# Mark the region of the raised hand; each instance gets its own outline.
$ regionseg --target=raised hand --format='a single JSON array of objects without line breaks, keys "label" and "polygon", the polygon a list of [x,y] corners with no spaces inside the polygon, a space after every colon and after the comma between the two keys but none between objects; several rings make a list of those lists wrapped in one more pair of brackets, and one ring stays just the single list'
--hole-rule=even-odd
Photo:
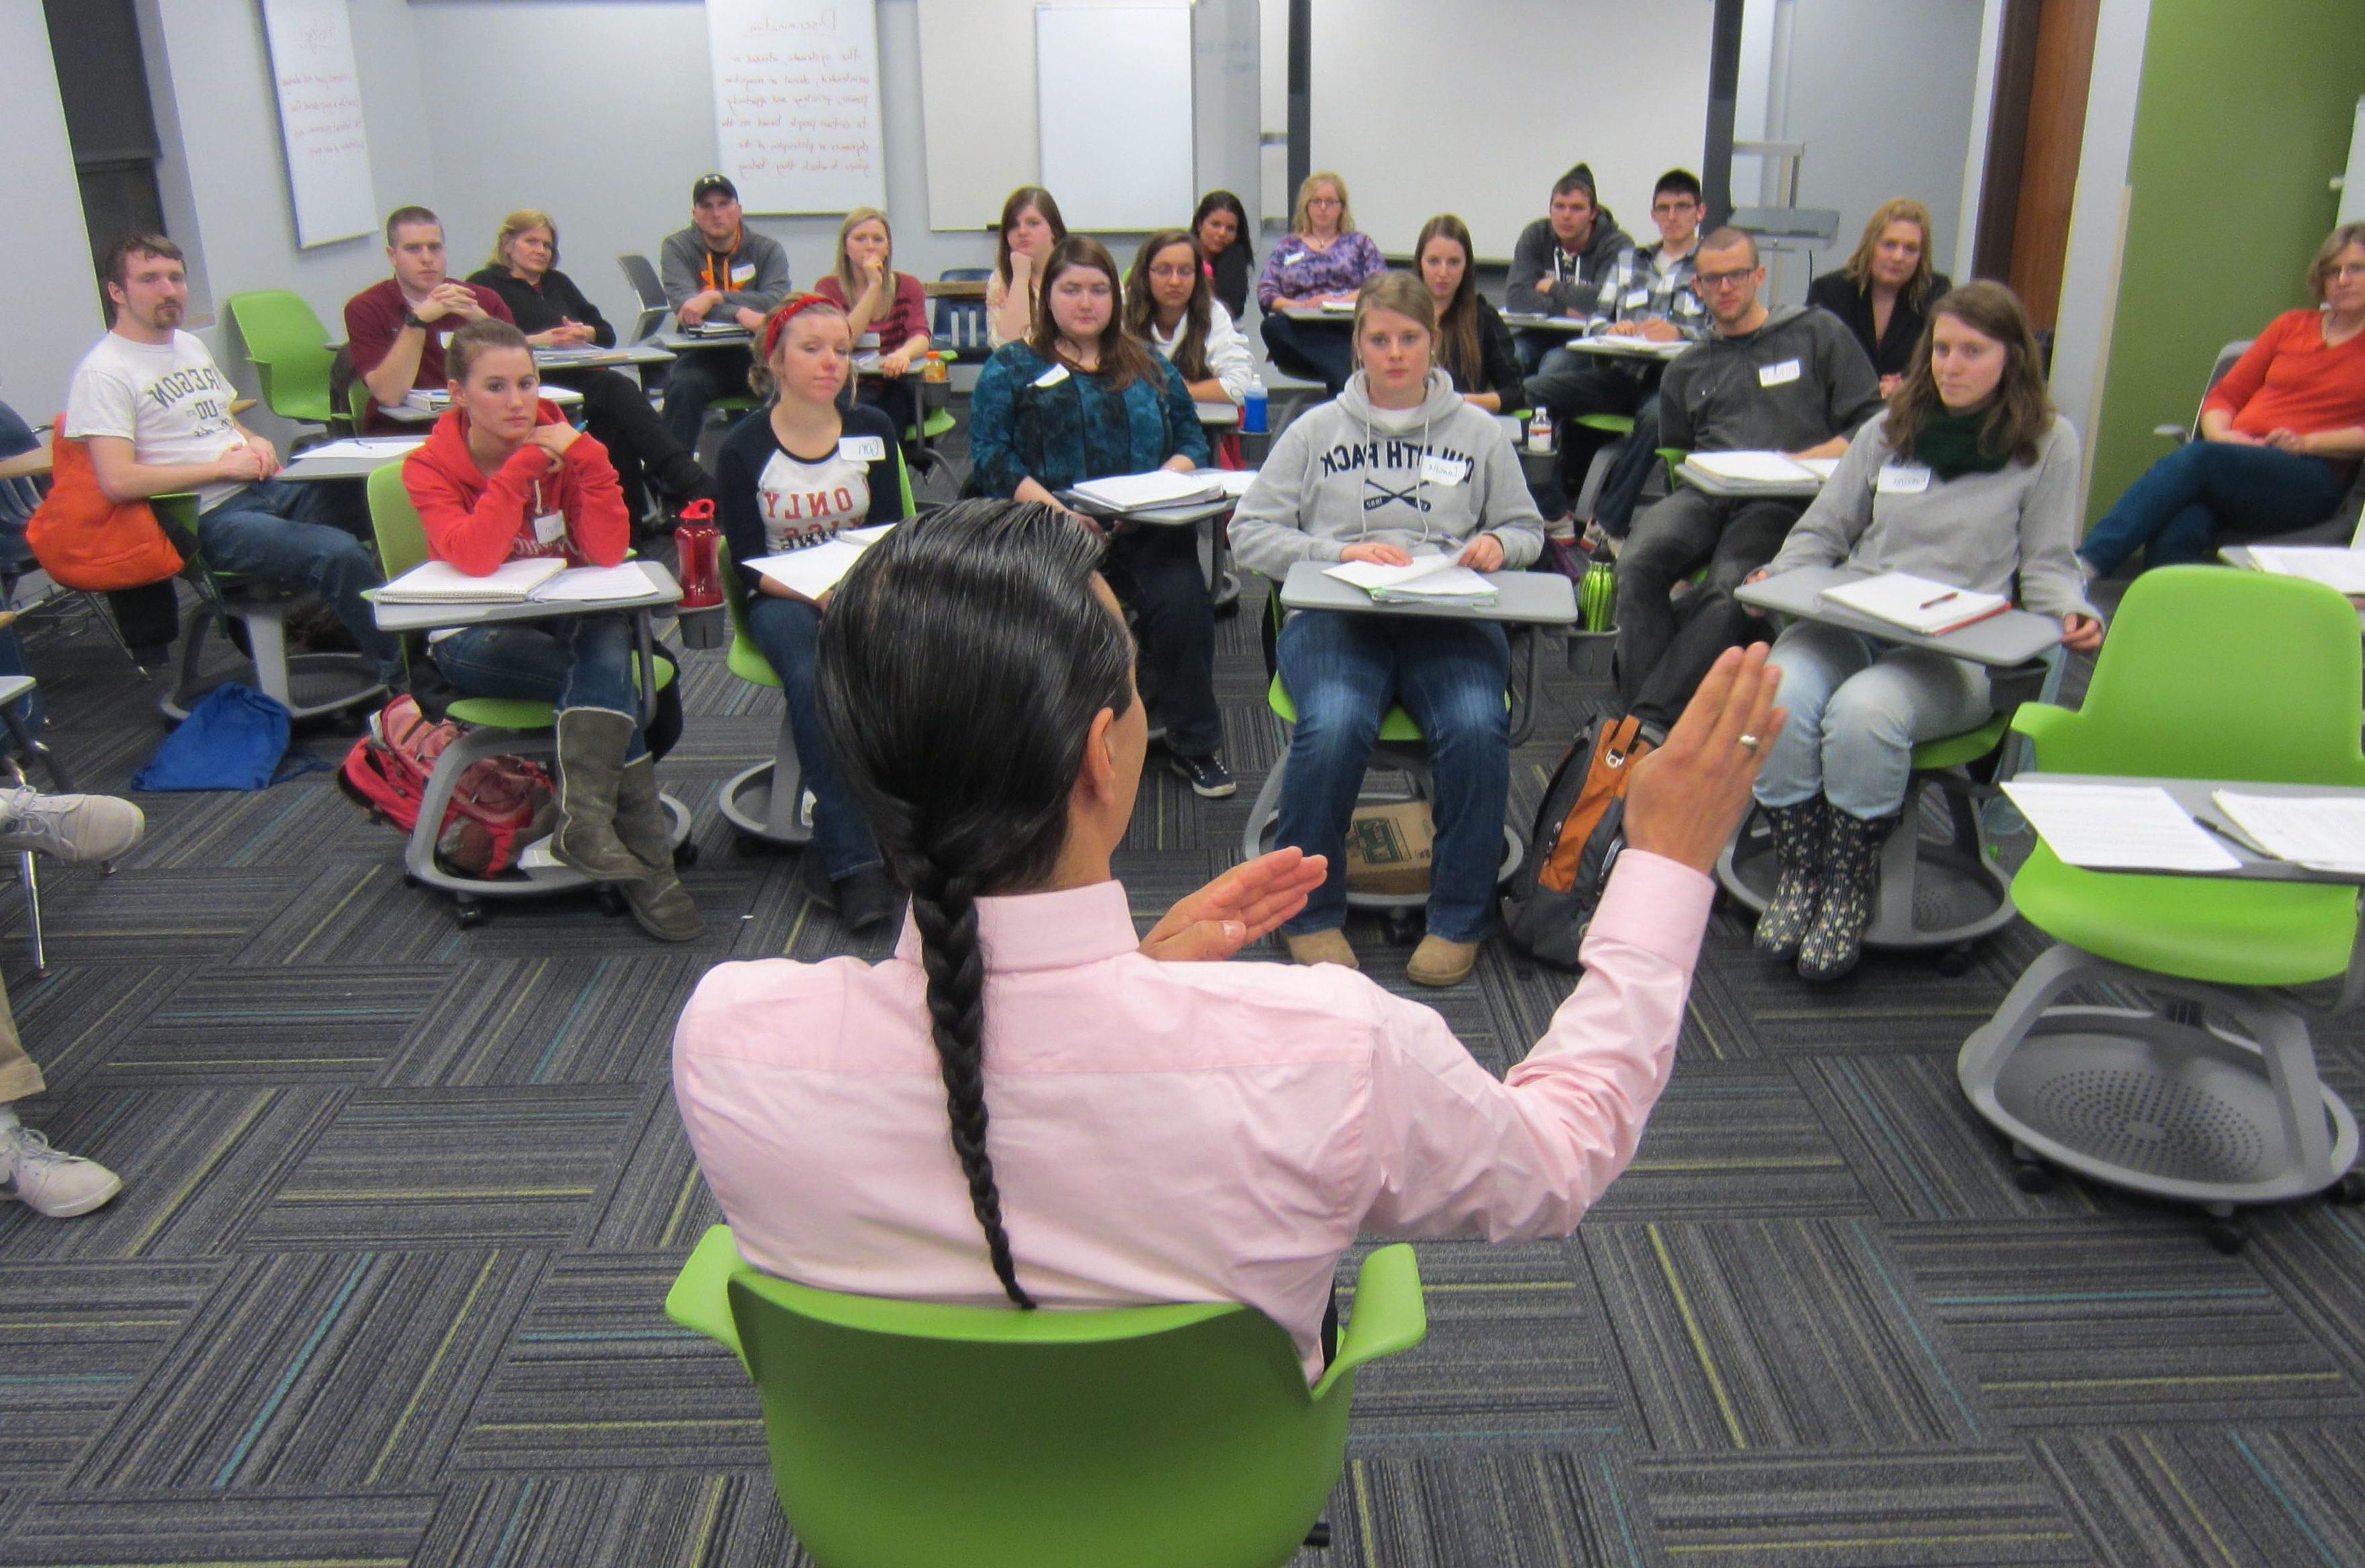
[{"label": "raised hand", "polygon": [[1300,911],[1327,874],[1327,858],[1286,846],[1237,866],[1176,903],[1139,944],[1142,955],[1164,961],[1205,961],[1228,958],[1247,943],[1270,933]]},{"label": "raised hand", "polygon": [[1713,666],[1664,744],[1636,765],[1625,801],[1624,827],[1627,846],[1664,856],[1709,873],[1748,810],[1751,784],[1788,716],[1773,704],[1781,671],[1766,666],[1767,647],[1760,643],[1743,650],[1728,649]]}]

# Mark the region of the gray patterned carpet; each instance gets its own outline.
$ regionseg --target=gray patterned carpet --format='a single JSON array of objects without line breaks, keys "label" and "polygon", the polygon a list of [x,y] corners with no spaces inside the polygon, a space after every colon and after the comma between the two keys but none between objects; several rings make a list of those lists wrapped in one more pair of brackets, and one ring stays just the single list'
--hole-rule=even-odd
[{"label": "gray patterned carpet", "polygon": [[[738,684],[710,653],[689,664],[689,737],[663,771],[696,814],[703,942],[662,950],[588,902],[507,908],[474,932],[398,875],[396,841],[314,774],[257,794],[146,797],[151,834],[112,879],[62,868],[47,877],[52,976],[31,981],[18,901],[0,895],[0,969],[54,1092],[24,1104],[28,1119],[124,1173],[116,1204],[72,1223],[0,1210],[0,1564],[746,1565],[802,1562],[770,1494],[753,1396],[724,1353],[670,1327],[659,1299],[691,1240],[718,1215],[687,1154],[666,1089],[669,1021],[700,972],[719,958],[843,951],[839,932],[797,894],[791,859],[737,857],[713,803],[721,780],[768,751],[778,698]],[[2213,1252],[2190,1217],[2073,1184],[2028,1195],[1954,1084],[1952,1053],[2040,945],[2024,926],[1992,940],[1963,978],[1877,956],[1844,987],[1813,993],[1750,957],[1742,921],[1716,918],[1674,1080],[1631,1170],[1568,1243],[1424,1245],[1430,1341],[1364,1379],[1327,1562],[1373,1566],[2109,1563],[2113,1568],[2365,1563],[2365,1219],[2320,1203],[2258,1215],[2240,1256]],[[1251,614],[1224,623],[1220,677],[1240,799],[1210,807],[1155,773],[1120,865],[1143,916],[1228,863],[1251,790],[1275,752]],[[162,733],[134,673],[86,620],[43,612],[29,637],[62,751],[92,786],[120,790]],[[1480,1059],[1499,1071],[1533,1036],[1568,981],[1490,948],[1474,984],[1434,999]],[[1558,676],[1515,775],[1523,811],[1598,691]],[[2354,1102],[2365,1086],[2356,1032],[2324,1036],[2326,1077]],[[1407,952],[1373,924],[1354,934],[1380,980],[1399,986]]]}]

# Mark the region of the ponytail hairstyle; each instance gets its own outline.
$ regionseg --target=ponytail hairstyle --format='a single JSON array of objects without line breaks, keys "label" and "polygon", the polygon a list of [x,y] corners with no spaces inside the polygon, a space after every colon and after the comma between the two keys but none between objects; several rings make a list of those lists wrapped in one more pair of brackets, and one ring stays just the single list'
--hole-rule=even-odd
[{"label": "ponytail hairstyle", "polygon": [[1120,619],[1093,590],[1101,542],[1057,510],[1038,503],[972,498],[897,529],[868,551],[839,586],[820,632],[815,674],[818,704],[835,761],[894,877],[911,892],[932,1036],[947,1093],[950,1137],[995,1273],[1010,1301],[1024,1308],[1037,1305],[1017,1281],[990,1154],[983,1072],[985,960],[979,943],[978,898],[1038,888],[1050,877],[1065,840],[1069,802],[1094,718],[1104,709],[1124,715],[1134,701],[1131,639]]},{"label": "ponytail hairstyle", "polygon": [[477,361],[488,352],[510,348],[531,354],[531,345],[522,330],[510,321],[488,316],[467,323],[451,335],[445,352],[447,377],[454,383],[465,386]]},{"label": "ponytail hairstyle", "polygon": [[1434,358],[1464,393],[1483,391],[1484,368],[1477,325],[1474,248],[1468,229],[1455,214],[1442,214],[1427,220],[1418,232],[1414,257],[1414,274],[1426,289],[1426,279],[1421,274],[1426,252],[1432,240],[1441,238],[1460,246],[1465,266],[1459,285],[1438,318]]},{"label": "ponytail hairstyle", "polygon": [[1198,243],[1192,234],[1177,228],[1155,231],[1143,241],[1126,280],[1122,319],[1126,332],[1147,345],[1152,344],[1157,311],[1149,273],[1160,252],[1178,246],[1188,249],[1194,271],[1194,286],[1179,326],[1171,364],[1185,381],[1203,381],[1213,375],[1207,358],[1207,344],[1212,327],[1212,288]]},{"label": "ponytail hairstyle", "polygon": [[757,335],[747,378],[750,388],[757,398],[768,402],[776,398],[779,389],[769,365],[778,342],[788,321],[801,314],[846,319],[848,312],[823,296],[802,292],[790,297],[769,312]]},{"label": "ponytail hairstyle", "polygon": [[[1027,347],[1047,363],[1066,365],[1071,372],[1104,375],[1111,390],[1123,390],[1138,379],[1160,386],[1167,367],[1156,352],[1125,330],[1124,285],[1113,257],[1100,241],[1086,235],[1070,235],[1058,241],[1043,263]],[[1063,273],[1080,268],[1099,271],[1107,280],[1111,299],[1111,317],[1099,338],[1097,368],[1090,372],[1059,350],[1060,332],[1049,304],[1054,285]]]}]

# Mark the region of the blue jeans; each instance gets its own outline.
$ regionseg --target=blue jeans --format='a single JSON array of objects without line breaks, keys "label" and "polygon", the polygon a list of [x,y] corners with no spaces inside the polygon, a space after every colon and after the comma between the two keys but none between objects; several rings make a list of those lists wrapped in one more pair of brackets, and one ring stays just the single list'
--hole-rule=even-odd
[{"label": "blue jeans", "polygon": [[685,450],[695,454],[708,406],[718,397],[749,393],[747,375],[752,361],[747,348],[733,345],[684,351],[669,368],[663,396],[663,416],[667,433]]},{"label": "blue jeans", "polygon": [[1970,730],[1993,711],[1988,676],[1981,667],[1924,649],[1904,648],[1833,626],[1801,622],[1788,627],[1777,641],[1767,662],[1782,671],[1778,700],[1789,717],[1767,754],[1754,789],[1757,801],[1767,806],[1795,805],[1822,794],[1839,810],[1866,822],[1896,812],[1905,801],[1914,745]]},{"label": "blue jeans", "polygon": [[1306,610],[1284,622],[1278,640],[1279,672],[1297,708],[1276,824],[1275,844],[1328,857],[1327,879],[1283,930],[1295,935],[1339,928],[1345,921],[1346,897],[1344,842],[1379,725],[1393,698],[1421,726],[1430,761],[1435,833],[1427,929],[1448,941],[1476,941],[1490,926],[1509,779],[1508,718],[1504,699],[1509,666],[1508,638],[1500,625],[1486,622]]},{"label": "blue jeans", "polygon": [[432,644],[431,655],[443,676],[465,695],[536,700],[551,703],[555,710],[594,709],[626,714],[635,721],[625,760],[633,760],[646,753],[634,672],[637,652],[633,618],[619,612],[466,627]]},{"label": "blue jeans", "polygon": [[375,661],[382,678],[400,668],[399,639],[377,630],[371,604],[362,594],[385,580],[373,555],[354,534],[325,521],[331,504],[323,485],[274,481],[247,486],[198,518],[198,546],[205,563],[216,571],[300,584],[326,599],[364,654]]},{"label": "blue jeans", "polygon": [[810,603],[770,595],[751,595],[745,615],[748,633],[779,678],[804,782],[815,797],[813,846],[833,882],[882,865],[882,856],[835,767],[817,706],[813,676],[821,614]]},{"label": "blue jeans", "polygon": [[2226,442],[2196,439],[2159,460],[2131,486],[2087,535],[2078,552],[2102,574],[2109,574],[2142,547],[2147,566],[2209,561],[2223,532],[2252,537],[2293,532],[2328,519],[2342,499],[2342,478],[2335,465],[2322,459]]}]

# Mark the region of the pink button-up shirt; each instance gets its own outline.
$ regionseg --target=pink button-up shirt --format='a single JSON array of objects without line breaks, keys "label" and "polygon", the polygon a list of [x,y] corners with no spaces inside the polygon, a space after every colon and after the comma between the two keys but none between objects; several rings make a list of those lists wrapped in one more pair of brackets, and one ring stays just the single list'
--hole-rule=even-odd
[{"label": "pink button-up shirt", "polygon": [[[1647,1114],[1664,1084],[1713,889],[1708,879],[1675,862],[1633,850],[1621,857],[1583,948],[1586,974],[1527,1058],[1500,1081],[1473,1058],[1437,1014],[1344,969],[1255,963],[1163,963],[1142,957],[1122,885],[980,901],[986,964],[988,1141],[1020,1282],[1046,1306],[1238,1300],[1288,1328],[1314,1374],[1337,1260],[1360,1234],[1508,1239],[1566,1235],[1632,1156]],[[928,1030],[916,933],[907,921],[894,958],[872,968],[854,959],[724,963],[701,980],[675,1035],[675,1094],[690,1142],[745,1260],[766,1271],[836,1292],[979,1305],[1003,1303],[948,1136],[944,1090]]]}]

